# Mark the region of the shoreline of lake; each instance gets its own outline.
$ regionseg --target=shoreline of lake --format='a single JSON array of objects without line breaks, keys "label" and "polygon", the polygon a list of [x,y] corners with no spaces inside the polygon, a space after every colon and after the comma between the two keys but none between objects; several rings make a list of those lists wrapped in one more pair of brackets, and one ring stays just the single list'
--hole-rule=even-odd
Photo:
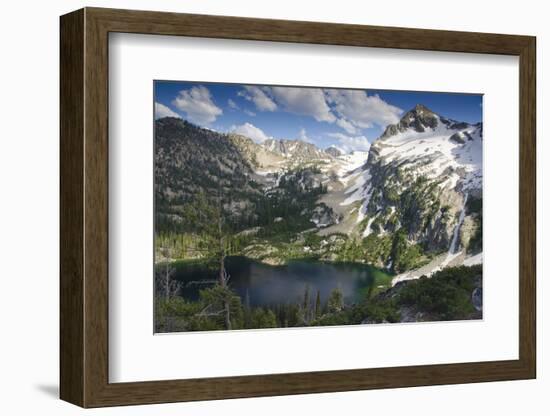
[{"label": "shoreline of lake", "polygon": [[[242,299],[248,298],[256,306],[265,306],[282,303],[299,301],[304,295],[305,290],[311,291],[314,297],[319,291],[319,296],[324,302],[334,289],[341,289],[348,302],[356,302],[390,287],[393,275],[385,270],[364,263],[320,260],[312,258],[291,259],[284,265],[271,265],[243,256],[228,256],[225,261],[227,271],[230,277],[229,284]],[[216,265],[210,264],[210,260],[205,258],[174,261],[170,263],[175,270],[174,278],[182,284],[181,295],[184,299],[197,300],[200,289],[215,282],[218,271]],[[167,262],[155,265],[160,267]]]}]

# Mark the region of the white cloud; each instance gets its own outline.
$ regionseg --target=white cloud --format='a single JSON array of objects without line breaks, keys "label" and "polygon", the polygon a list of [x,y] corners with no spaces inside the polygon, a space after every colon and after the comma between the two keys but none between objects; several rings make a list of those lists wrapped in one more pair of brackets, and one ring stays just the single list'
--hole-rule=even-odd
[{"label": "white cloud", "polygon": [[242,135],[248,137],[257,143],[261,143],[270,138],[259,128],[250,123],[247,122],[243,124],[238,126],[232,126],[230,129],[231,132]]},{"label": "white cloud", "polygon": [[256,86],[244,86],[243,90],[239,91],[238,95],[243,97],[249,101],[253,102],[259,111],[276,111],[277,107],[276,103],[270,98],[266,92],[269,89],[266,87],[261,88]]},{"label": "white cloud", "polygon": [[366,91],[362,90],[344,90],[326,89],[325,94],[327,101],[333,106],[334,110],[340,117],[346,120],[338,124],[349,133],[352,131],[342,126],[347,121],[357,128],[369,128],[376,124],[383,128],[389,124],[393,124],[398,122],[403,110],[384,101],[377,95],[367,95]]},{"label": "white cloud", "polygon": [[173,100],[172,104],[178,109],[187,113],[187,116],[190,121],[200,124],[208,124],[214,122],[219,115],[223,114],[222,109],[216,106],[216,105],[212,100],[211,92],[204,86],[194,86],[190,89],[180,91],[177,97]]},{"label": "white cloud", "polygon": [[357,132],[357,128],[351,123],[345,119],[343,118],[339,118],[336,122],[336,124],[350,134],[356,134]]},{"label": "white cloud", "polygon": [[155,119],[159,119],[165,117],[174,117],[181,118],[181,116],[172,110],[168,107],[160,103],[156,102],[155,103]]},{"label": "white cloud", "polygon": [[[228,99],[227,104],[228,102],[228,107],[233,110],[239,110],[241,109],[237,103],[233,100],[232,99]],[[256,113],[248,109],[243,109],[242,111],[249,116],[253,117],[256,116]]]},{"label": "white cloud", "polygon": [[270,90],[272,95],[276,102],[280,105],[287,111],[292,113],[314,117],[318,121],[333,122],[337,119],[331,112],[330,107],[328,106],[322,89],[310,88],[282,87],[271,87]]},{"label": "white cloud", "polygon": [[340,133],[329,133],[326,135],[337,139],[339,143],[338,147],[346,152],[357,151],[368,151],[370,147],[370,143],[365,136],[350,136]]},{"label": "white cloud", "polygon": [[280,109],[295,114],[309,116],[320,122],[335,123],[350,135],[358,135],[363,128],[370,128],[377,125],[383,128],[390,124],[398,122],[403,110],[386,102],[377,95],[369,95],[363,90],[345,90],[310,88],[291,87],[244,86],[244,88],[237,94],[254,103],[259,111],[274,111]]}]

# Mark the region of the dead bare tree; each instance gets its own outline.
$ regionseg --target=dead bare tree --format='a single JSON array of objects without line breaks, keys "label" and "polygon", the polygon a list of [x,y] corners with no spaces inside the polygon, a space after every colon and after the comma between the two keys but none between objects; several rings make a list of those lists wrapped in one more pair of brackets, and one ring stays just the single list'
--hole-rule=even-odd
[{"label": "dead bare tree", "polygon": [[178,281],[174,279],[175,274],[176,270],[171,264],[170,262],[166,262],[161,269],[157,272],[156,276],[157,284],[157,293],[163,296],[166,301],[177,295],[180,291],[183,285]]},{"label": "dead bare tree", "polygon": [[[220,180],[218,190],[218,198],[217,233],[219,249],[219,283],[222,288],[227,289],[230,277],[225,267],[225,260],[226,254],[223,227],[223,210],[222,189],[222,185]],[[225,296],[224,302],[225,316],[225,325],[227,330],[231,330],[230,304],[228,296]]]}]

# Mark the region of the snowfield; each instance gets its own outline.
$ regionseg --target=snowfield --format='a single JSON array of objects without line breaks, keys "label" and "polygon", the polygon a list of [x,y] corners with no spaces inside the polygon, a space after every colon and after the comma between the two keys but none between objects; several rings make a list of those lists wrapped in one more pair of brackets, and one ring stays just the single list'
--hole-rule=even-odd
[{"label": "snowfield", "polygon": [[377,143],[380,158],[387,164],[395,161],[407,163],[409,168],[414,167],[415,176],[425,176],[431,179],[438,178],[448,172],[454,172],[459,169],[463,170],[465,174],[461,176],[455,173],[451,174],[449,178],[439,186],[454,189],[461,179],[462,191],[472,189],[481,188],[482,182],[482,150],[483,144],[480,126],[471,125],[459,130],[450,128],[436,115],[438,119],[438,124],[436,128],[426,127],[424,132],[420,132],[410,129],[381,140]]}]

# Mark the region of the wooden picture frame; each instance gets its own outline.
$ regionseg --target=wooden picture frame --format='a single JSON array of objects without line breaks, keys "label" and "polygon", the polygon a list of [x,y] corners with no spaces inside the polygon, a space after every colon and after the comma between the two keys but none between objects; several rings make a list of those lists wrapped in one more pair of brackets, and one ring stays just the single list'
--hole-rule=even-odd
[{"label": "wooden picture frame", "polygon": [[[83,407],[94,407],[327,392],[536,378],[536,273],[536,151],[535,147],[536,113],[536,41],[534,37],[509,35],[428,30],[215,16],[91,8],[86,8],[62,16],[60,21],[61,107],[61,155],[60,330],[60,395],[62,399]],[[108,79],[108,36],[110,32],[286,42],[508,55],[519,56],[520,171],[519,276],[519,359],[515,360],[348,370],[124,383],[108,383]]]}]

